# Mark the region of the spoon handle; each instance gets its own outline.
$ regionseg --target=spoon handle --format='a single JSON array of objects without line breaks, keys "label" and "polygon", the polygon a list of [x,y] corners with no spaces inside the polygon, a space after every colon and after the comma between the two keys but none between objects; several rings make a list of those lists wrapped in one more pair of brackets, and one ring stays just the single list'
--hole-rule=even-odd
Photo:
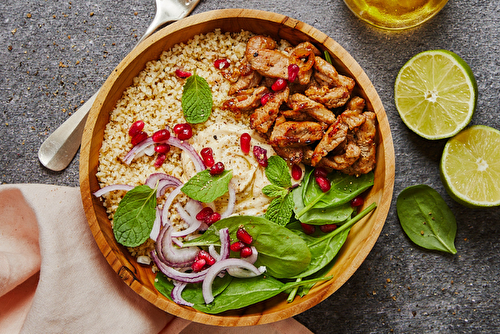
[{"label": "spoon handle", "polygon": [[39,161],[46,167],[54,171],[60,171],[66,168],[72,160],[79,148],[84,128],[88,114],[98,94],[99,90],[90,98],[74,113],[49,136],[40,147],[38,154]]}]

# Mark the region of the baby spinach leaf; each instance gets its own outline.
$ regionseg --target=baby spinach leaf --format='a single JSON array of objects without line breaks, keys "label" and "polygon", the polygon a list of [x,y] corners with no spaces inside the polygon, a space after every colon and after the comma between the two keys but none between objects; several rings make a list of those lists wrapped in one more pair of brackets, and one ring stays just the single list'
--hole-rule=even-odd
[{"label": "baby spinach leaf", "polygon": [[191,198],[206,203],[210,203],[227,192],[229,183],[232,177],[232,170],[225,170],[222,174],[214,176],[211,175],[208,169],[198,173],[182,186],[181,191]]},{"label": "baby spinach leaf", "polygon": [[338,233],[334,233],[335,230],[326,234],[322,233],[318,236],[308,235],[304,233],[300,225],[300,222],[292,222],[287,227],[301,237],[306,243],[311,253],[311,261],[308,267],[302,272],[293,278],[301,278],[309,276],[320,270],[331,262],[337,254],[345,242],[349,233],[350,229],[346,229]]},{"label": "baby spinach leaf", "polygon": [[265,214],[265,218],[282,226],[286,226],[292,216],[294,203],[293,202],[293,197],[289,192],[282,197],[277,197],[272,200]]},{"label": "baby spinach leaf", "polygon": [[455,217],[443,199],[436,190],[426,185],[415,185],[404,189],[399,195],[396,203],[398,216],[403,229],[410,239],[416,244],[426,249],[442,251],[454,254],[457,252],[454,244],[457,228]]},{"label": "baby spinach leaf", "polygon": [[121,244],[128,247],[135,247],[140,245],[148,239],[153,226],[156,215],[156,189],[151,189],[148,185],[140,185],[127,192],[119,204],[114,216],[113,231],[116,241]]},{"label": "baby spinach leaf", "polygon": [[[331,207],[321,208],[314,208],[310,209],[303,214],[300,218],[300,222],[314,225],[331,224],[337,224],[341,223],[345,221],[351,217],[354,210],[349,201],[346,203]],[[305,206],[303,201],[302,192],[302,185],[292,191],[293,200],[294,204],[293,210],[296,214],[302,210],[303,210]]]},{"label": "baby spinach leaf", "polygon": [[276,155],[274,155],[268,158],[268,165],[265,169],[265,174],[269,181],[273,184],[285,188],[292,186],[290,173],[289,168],[287,164],[284,159]]},{"label": "baby spinach leaf", "polygon": [[346,203],[373,185],[374,176],[373,172],[356,176],[349,175],[336,171],[332,172],[328,176],[331,182],[331,189],[327,192],[323,192],[315,182],[313,170],[311,170],[306,177],[302,190],[302,195],[305,206],[303,209],[296,213],[297,218],[299,218],[312,208],[322,208],[331,207]]},{"label": "baby spinach leaf", "polygon": [[213,104],[212,92],[206,80],[195,73],[186,80],[184,86],[181,100],[181,104],[185,118],[188,123],[204,123],[210,116]]},{"label": "baby spinach leaf", "polygon": [[197,238],[184,243],[185,246],[206,246],[211,244],[220,245],[219,230],[228,227],[232,240],[236,240],[236,230],[242,225],[253,238],[252,246],[255,246],[259,254],[255,264],[257,267],[262,266],[266,266],[268,274],[278,278],[294,277],[307,268],[311,260],[311,254],[305,242],[299,236],[288,229],[272,222],[262,217],[244,216],[232,216],[218,221],[214,224],[210,226],[204,234]]}]

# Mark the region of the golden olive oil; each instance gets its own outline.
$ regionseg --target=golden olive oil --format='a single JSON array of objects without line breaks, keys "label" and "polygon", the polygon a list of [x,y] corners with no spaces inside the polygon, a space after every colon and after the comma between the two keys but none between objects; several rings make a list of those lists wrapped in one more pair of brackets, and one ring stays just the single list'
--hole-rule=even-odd
[{"label": "golden olive oil", "polygon": [[344,0],[346,4],[351,10],[355,14],[364,21],[381,28],[390,29],[403,29],[413,27],[429,19],[439,12],[449,0]]}]

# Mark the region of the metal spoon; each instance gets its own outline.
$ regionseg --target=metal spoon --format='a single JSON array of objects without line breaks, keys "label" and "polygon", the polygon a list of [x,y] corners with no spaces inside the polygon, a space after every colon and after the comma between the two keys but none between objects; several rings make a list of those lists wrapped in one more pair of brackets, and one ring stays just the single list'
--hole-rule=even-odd
[{"label": "metal spoon", "polygon": [[[39,160],[45,167],[54,171],[61,171],[67,167],[74,157],[80,145],[83,131],[88,114],[99,92],[97,92],[88,100],[71,116],[48,137],[41,146],[38,153]],[[156,0],[156,15],[144,34],[134,48],[159,28],[164,25],[181,19],[189,15],[199,2],[201,0]]]}]

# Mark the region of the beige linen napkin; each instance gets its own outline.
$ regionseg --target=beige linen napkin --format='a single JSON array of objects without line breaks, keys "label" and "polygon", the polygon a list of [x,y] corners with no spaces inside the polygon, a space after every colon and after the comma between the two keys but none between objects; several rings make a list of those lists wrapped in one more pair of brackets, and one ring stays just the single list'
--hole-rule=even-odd
[{"label": "beige linen napkin", "polygon": [[108,264],[96,245],[86,221],[78,188],[28,184],[23,185],[0,185],[0,333],[173,333],[221,333],[271,333],[312,333],[292,318],[272,324],[241,328],[229,328],[204,325],[177,318],[160,310],[139,296],[123,282]]}]

